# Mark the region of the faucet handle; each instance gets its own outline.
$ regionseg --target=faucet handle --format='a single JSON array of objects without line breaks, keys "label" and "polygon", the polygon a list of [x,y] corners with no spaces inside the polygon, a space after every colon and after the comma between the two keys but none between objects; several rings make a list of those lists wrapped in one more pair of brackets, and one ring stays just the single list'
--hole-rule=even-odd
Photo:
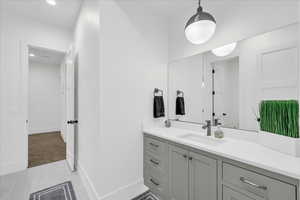
[{"label": "faucet handle", "polygon": [[211,124],[211,120],[206,120],[207,125],[210,125]]}]

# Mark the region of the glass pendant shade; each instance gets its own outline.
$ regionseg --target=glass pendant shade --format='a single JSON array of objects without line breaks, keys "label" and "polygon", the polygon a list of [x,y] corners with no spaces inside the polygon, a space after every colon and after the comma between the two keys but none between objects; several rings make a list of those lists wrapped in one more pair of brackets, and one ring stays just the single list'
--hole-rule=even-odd
[{"label": "glass pendant shade", "polygon": [[216,22],[213,16],[207,12],[203,12],[202,7],[200,6],[197,11],[197,13],[190,18],[185,27],[185,33],[187,40],[194,44],[202,44],[206,42],[211,39],[215,32],[216,28]]},{"label": "glass pendant shade", "polygon": [[230,55],[235,49],[237,45],[236,41],[235,43],[233,43],[217,48],[212,50],[213,54],[214,54],[219,57],[222,57]]}]

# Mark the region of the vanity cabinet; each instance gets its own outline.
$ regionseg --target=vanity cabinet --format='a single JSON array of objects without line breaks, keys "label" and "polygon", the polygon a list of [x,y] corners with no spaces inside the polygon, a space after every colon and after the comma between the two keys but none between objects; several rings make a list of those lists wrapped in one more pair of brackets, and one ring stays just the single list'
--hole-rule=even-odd
[{"label": "vanity cabinet", "polygon": [[217,161],[215,160],[175,146],[170,146],[169,161],[169,170],[170,200],[217,200]]},{"label": "vanity cabinet", "polygon": [[225,186],[223,186],[223,200],[257,200],[242,194],[229,188]]},{"label": "vanity cabinet", "polygon": [[262,169],[212,154],[170,141],[150,136],[145,133],[144,140],[144,182],[160,200],[299,200],[299,180],[297,180]]},{"label": "vanity cabinet", "polygon": [[232,187],[241,192],[247,194],[251,195],[255,200],[260,200],[264,199],[269,200],[296,200],[296,186],[279,180],[275,177],[273,178],[242,168],[238,166],[233,165],[229,163],[223,162],[223,184]]},{"label": "vanity cabinet", "polygon": [[217,200],[217,161],[214,159],[193,152],[189,152],[189,176],[190,196],[189,200]]},{"label": "vanity cabinet", "polygon": [[169,183],[170,193],[169,195],[171,200],[188,200],[189,194],[189,166],[188,155],[188,151],[172,146],[170,146],[169,157]]}]

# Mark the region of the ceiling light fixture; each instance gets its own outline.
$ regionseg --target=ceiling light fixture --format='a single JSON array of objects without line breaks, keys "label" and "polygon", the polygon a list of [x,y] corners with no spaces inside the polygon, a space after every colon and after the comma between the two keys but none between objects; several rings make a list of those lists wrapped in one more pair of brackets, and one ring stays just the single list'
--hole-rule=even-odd
[{"label": "ceiling light fixture", "polygon": [[232,53],[235,49],[237,45],[237,43],[235,42],[230,44],[217,48],[212,50],[213,54],[214,54],[219,57],[222,57],[227,56]]},{"label": "ceiling light fixture", "polygon": [[187,23],[185,27],[185,33],[186,37],[191,43],[196,44],[201,44],[207,42],[214,35],[216,28],[216,21],[214,17],[210,14],[206,12],[204,12],[202,7],[201,6],[201,0],[199,0],[197,12],[197,13],[190,18]]},{"label": "ceiling light fixture", "polygon": [[46,0],[46,1],[49,5],[54,6],[57,4],[56,1],[57,0]]},{"label": "ceiling light fixture", "polygon": [[35,54],[31,53],[30,52],[29,57],[35,57]]}]

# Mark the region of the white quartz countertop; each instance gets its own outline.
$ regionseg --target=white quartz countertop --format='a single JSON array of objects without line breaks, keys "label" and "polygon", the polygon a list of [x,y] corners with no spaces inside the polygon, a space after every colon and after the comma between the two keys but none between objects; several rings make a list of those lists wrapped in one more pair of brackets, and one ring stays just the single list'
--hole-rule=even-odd
[{"label": "white quartz countertop", "polygon": [[[216,145],[210,144],[205,144],[205,142],[199,142],[181,138],[183,136],[189,134],[196,134],[201,135],[207,137],[206,133],[176,128],[164,128],[154,127],[152,128],[146,128],[142,131],[147,134],[171,141],[188,146],[204,151],[220,156],[234,160],[254,166],[293,178],[300,180],[300,158],[287,155],[270,149],[261,145],[248,141],[229,138],[220,139],[224,141]],[[211,136],[213,140],[219,140]]]}]

